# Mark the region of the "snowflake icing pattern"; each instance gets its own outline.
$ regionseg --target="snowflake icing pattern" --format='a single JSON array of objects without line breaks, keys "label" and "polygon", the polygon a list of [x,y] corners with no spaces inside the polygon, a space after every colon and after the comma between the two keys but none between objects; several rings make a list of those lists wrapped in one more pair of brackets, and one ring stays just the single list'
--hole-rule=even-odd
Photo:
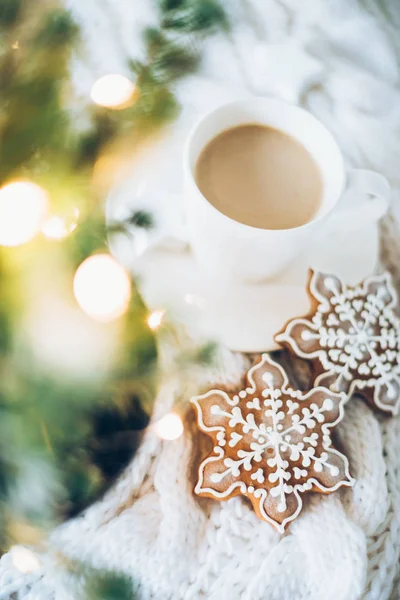
[{"label": "snowflake icing pattern", "polygon": [[296,318],[290,321],[285,330],[276,336],[277,341],[289,347],[300,357],[313,360],[313,365],[318,375],[315,380],[315,385],[327,386],[334,391],[342,391],[349,395],[356,391],[372,405],[385,412],[398,413],[400,406],[400,325],[398,301],[389,273],[368,278],[361,284],[353,288],[345,286],[337,277],[311,271],[309,291],[314,303],[312,314],[304,318]]},{"label": "snowflake icing pattern", "polygon": [[309,491],[332,492],[342,486],[351,486],[354,481],[349,474],[347,458],[332,447],[330,430],[342,420],[345,396],[319,387],[307,393],[291,389],[285,371],[264,353],[261,360],[247,374],[247,387],[232,396],[222,390],[214,390],[191,399],[197,410],[199,427],[214,440],[214,448],[200,465],[198,482],[195,491],[198,495],[222,499],[241,494],[249,498],[258,516],[272,524],[282,533],[287,523],[296,518],[302,507],[301,494]]}]

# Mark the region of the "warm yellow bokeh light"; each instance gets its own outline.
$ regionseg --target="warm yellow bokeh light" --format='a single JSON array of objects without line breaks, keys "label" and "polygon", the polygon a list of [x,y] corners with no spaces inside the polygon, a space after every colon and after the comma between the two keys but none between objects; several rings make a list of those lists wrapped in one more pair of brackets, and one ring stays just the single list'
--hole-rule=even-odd
[{"label": "warm yellow bokeh light", "polygon": [[161,324],[163,320],[165,314],[165,310],[163,310],[159,309],[154,311],[148,316],[147,321],[148,326],[153,330],[156,330]]},{"label": "warm yellow bokeh light", "polygon": [[69,235],[76,229],[79,216],[79,209],[75,208],[73,212],[73,216],[69,219],[65,217],[57,215],[53,215],[46,220],[42,228],[42,233],[47,237],[51,239],[57,240],[61,240]]},{"label": "warm yellow bokeh light", "polygon": [[35,184],[30,182],[19,181],[10,183],[0,189],[0,245],[7,246],[17,246],[27,242],[33,238],[40,230],[46,215],[48,206],[48,200],[47,193],[42,188]]},{"label": "warm yellow bokeh light", "polygon": [[39,571],[41,567],[40,562],[38,558],[33,552],[26,548],[22,546],[13,546],[11,549],[11,554],[13,565],[21,572],[25,574],[30,574]]},{"label": "warm yellow bokeh light", "polygon": [[107,254],[98,254],[88,258],[79,266],[74,279],[74,294],[79,305],[89,316],[98,321],[108,322],[118,318],[127,310],[131,296],[131,283],[127,271],[113,258]]},{"label": "warm yellow bokeh light", "polygon": [[159,437],[165,440],[172,441],[179,438],[182,434],[184,429],[181,417],[177,414],[172,412],[166,415],[154,424],[154,428],[156,432]]},{"label": "warm yellow bokeh light", "polygon": [[108,74],[98,79],[93,85],[91,91],[91,97],[94,103],[104,107],[114,109],[123,108],[128,105],[133,98],[135,87],[133,83],[127,78],[119,74]]}]

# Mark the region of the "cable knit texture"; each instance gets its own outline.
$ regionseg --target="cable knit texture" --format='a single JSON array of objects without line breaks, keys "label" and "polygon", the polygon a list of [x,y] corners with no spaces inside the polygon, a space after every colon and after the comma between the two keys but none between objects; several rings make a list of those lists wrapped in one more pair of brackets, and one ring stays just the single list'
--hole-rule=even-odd
[{"label": "cable knit texture", "polygon": [[[400,516],[400,420],[376,415],[356,396],[347,405],[344,420],[338,428],[338,443],[348,457],[356,485],[328,496],[310,496],[301,515],[282,536],[255,516],[248,503],[239,496],[224,502],[196,498],[192,492],[196,475],[194,467],[202,453],[204,438],[196,429],[192,413],[188,412],[184,436],[173,442],[160,442],[150,427],[138,453],[114,489],[82,516],[56,530],[50,538],[48,553],[42,556],[43,571],[25,577],[13,567],[10,553],[0,561],[0,598],[7,600],[62,600],[79,598],[79,589],[72,592],[65,575],[56,566],[54,550],[59,548],[69,556],[87,560],[95,567],[120,570],[131,576],[141,600],[185,600],[201,598],[216,600],[399,600]],[[398,228],[400,137],[400,100],[397,59],[400,45],[394,27],[400,23],[400,11],[396,0],[259,0],[233,0],[226,4],[235,22],[230,36],[220,34],[206,41],[201,73],[179,84],[175,92],[183,104],[206,109],[208,100],[225,90],[242,90],[262,95],[274,89],[268,51],[275,44],[297,41],[321,67],[323,82],[303,90],[299,100],[334,131],[350,166],[372,168],[386,175],[394,188],[394,209],[381,225],[382,239],[381,264],[392,272],[398,289],[400,284],[400,238]],[[149,0],[65,0],[82,27],[87,53],[73,65],[73,79],[78,92],[86,95],[95,78],[109,71],[125,71],[128,59],[141,57],[140,32],[145,25],[157,22],[154,7]],[[217,384],[236,384],[249,366],[250,358],[222,349],[216,366],[198,371],[189,384],[170,379],[161,387],[154,409],[154,420],[169,411],[174,404]],[[305,378],[298,366],[282,354],[277,358],[291,370],[292,377]],[[171,361],[171,346],[161,347],[161,362]],[[294,91],[286,80],[286,92]]]}]

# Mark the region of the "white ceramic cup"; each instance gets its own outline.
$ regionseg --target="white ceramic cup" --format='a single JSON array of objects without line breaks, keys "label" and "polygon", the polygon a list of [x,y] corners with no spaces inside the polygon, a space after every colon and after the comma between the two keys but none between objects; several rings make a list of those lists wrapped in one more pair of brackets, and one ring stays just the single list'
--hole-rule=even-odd
[{"label": "white ceramic cup", "polygon": [[[187,140],[184,152],[185,204],[186,223],[185,232],[197,260],[203,269],[218,279],[255,282],[270,279],[292,261],[327,223],[342,227],[358,228],[380,218],[388,209],[390,202],[390,186],[383,176],[369,170],[351,170],[346,172],[342,154],[333,136],[319,120],[302,108],[279,100],[264,98],[249,98],[221,106],[202,117],[192,130]],[[200,191],[196,183],[194,172],[199,155],[208,142],[224,130],[248,123],[268,125],[287,133],[303,144],[318,164],[323,179],[323,195],[320,209],[313,220],[297,228],[277,230],[253,227],[238,222],[217,210]]]}]

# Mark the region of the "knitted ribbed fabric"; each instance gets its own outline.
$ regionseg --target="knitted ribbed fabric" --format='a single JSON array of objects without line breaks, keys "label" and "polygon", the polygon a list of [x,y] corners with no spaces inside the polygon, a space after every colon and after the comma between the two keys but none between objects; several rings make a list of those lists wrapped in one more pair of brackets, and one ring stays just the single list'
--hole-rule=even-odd
[{"label": "knitted ribbed fabric", "polygon": [[[349,458],[351,472],[357,481],[353,489],[343,489],[331,495],[309,495],[301,514],[283,536],[256,517],[249,504],[239,496],[223,503],[193,496],[197,464],[203,451],[204,437],[198,433],[190,410],[186,418],[184,435],[174,442],[161,441],[150,427],[138,452],[115,488],[85,514],[55,531],[50,540],[48,553],[42,556],[43,571],[24,577],[13,565],[10,553],[0,561],[0,599],[13,600],[79,600],[79,588],[72,591],[64,573],[56,566],[54,549],[59,548],[69,556],[89,561],[93,566],[121,571],[131,576],[142,600],[184,600],[206,598],[213,600],[400,600],[400,419],[376,415],[361,399],[354,397],[346,406],[345,418],[337,429],[340,448]],[[395,213],[399,186],[400,114],[396,52],[392,42],[394,15],[389,22],[379,22],[383,10],[375,11],[373,0],[231,0],[236,24],[228,40],[219,35],[206,45],[203,74],[177,89],[179,98],[198,102],[200,93],[211,94],[216,79],[230,88],[246,85],[252,92],[263,93],[269,88],[261,61],[252,61],[266,46],[301,33],[308,49],[325,65],[326,82],[308,92],[301,102],[334,130],[350,165],[377,169],[388,177],[394,189]],[[88,53],[86,62],[75,65],[73,75],[78,89],[85,93],[96,76],[109,72],[123,71],[127,58],[140,56],[139,30],[156,19],[150,3],[144,0],[67,0],[83,28]],[[199,370],[188,385],[171,378],[161,387],[154,409],[154,420],[168,412],[175,403],[217,384],[236,384],[250,364],[248,357],[222,348],[216,366]],[[400,237],[396,220],[392,213],[381,224],[382,240],[381,263],[393,273],[398,290],[400,282]],[[281,354],[280,358],[294,377],[303,378],[297,364]],[[167,364],[174,349],[166,344],[161,349],[161,362]],[[387,8],[394,14],[396,2],[386,1]]]}]

